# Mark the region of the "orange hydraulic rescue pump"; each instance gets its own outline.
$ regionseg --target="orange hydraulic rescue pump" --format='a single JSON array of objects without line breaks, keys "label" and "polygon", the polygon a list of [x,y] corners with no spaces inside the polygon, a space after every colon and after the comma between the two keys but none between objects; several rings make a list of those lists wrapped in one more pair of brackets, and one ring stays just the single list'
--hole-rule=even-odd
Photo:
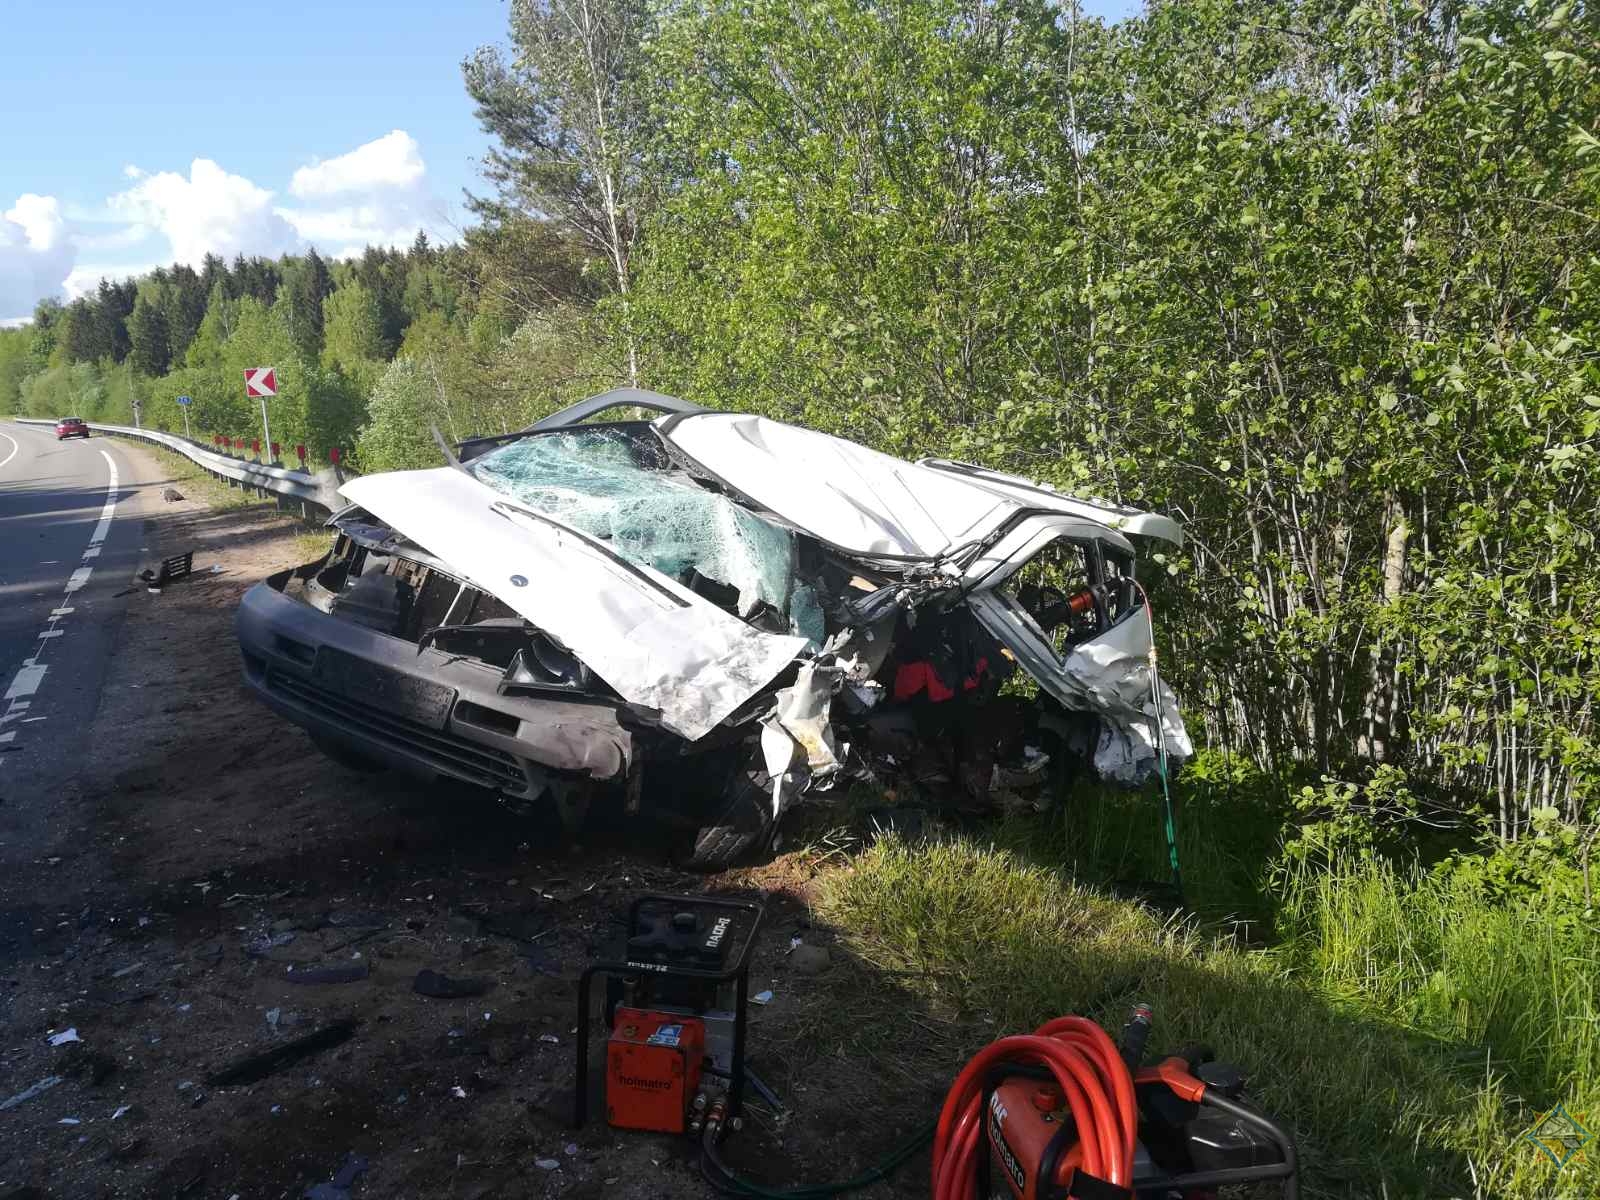
[{"label": "orange hydraulic rescue pump", "polygon": [[613,1127],[669,1133],[698,1133],[708,1119],[734,1121],[740,1114],[746,1078],[744,1058],[749,963],[765,910],[755,902],[708,897],[651,894],[638,897],[630,906],[623,958],[592,963],[580,978],[573,1126],[581,1127],[587,1118],[592,980],[598,975],[606,976],[605,1019],[609,1029],[604,1078],[607,1119]]}]

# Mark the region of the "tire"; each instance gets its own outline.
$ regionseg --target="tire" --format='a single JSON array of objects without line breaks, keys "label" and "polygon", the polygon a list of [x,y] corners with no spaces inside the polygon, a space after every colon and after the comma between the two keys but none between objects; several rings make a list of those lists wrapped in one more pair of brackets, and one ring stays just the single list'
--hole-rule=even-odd
[{"label": "tire", "polygon": [[732,774],[718,801],[717,812],[696,833],[691,854],[686,864],[690,869],[711,871],[724,869],[760,853],[770,844],[775,828],[772,800],[772,780],[765,770],[751,765],[747,758]]}]

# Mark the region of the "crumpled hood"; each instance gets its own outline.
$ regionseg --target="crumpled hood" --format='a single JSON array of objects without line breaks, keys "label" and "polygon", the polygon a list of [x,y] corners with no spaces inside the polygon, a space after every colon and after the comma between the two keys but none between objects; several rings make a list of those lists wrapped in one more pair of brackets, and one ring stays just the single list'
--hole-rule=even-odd
[{"label": "crumpled hood", "polygon": [[659,711],[663,726],[690,741],[702,737],[773,680],[808,645],[805,638],[764,633],[726,613],[659,572],[621,559],[600,543],[541,514],[520,508],[458,468],[381,473],[346,481],[340,492],[563,644],[628,702]]}]

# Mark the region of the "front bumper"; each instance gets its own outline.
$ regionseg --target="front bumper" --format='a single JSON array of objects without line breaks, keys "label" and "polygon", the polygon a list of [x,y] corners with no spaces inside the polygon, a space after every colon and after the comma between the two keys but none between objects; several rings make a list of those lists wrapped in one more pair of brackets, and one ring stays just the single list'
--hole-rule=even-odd
[{"label": "front bumper", "polygon": [[522,798],[538,796],[548,771],[605,779],[626,776],[634,748],[631,734],[618,721],[615,706],[603,700],[499,695],[499,669],[453,658],[329,615],[262,582],[245,593],[236,621],[246,683],[270,708],[314,734],[339,741],[382,763],[414,771],[442,774]]}]

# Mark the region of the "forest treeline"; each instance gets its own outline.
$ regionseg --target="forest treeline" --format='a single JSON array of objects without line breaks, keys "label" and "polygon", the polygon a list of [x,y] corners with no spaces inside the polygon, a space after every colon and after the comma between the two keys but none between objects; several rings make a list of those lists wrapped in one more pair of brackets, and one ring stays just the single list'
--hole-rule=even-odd
[{"label": "forest treeline", "polygon": [[1532,0],[1154,0],[1142,18],[1110,25],[1042,0],[705,0],[693,5],[623,0],[513,0],[508,43],[467,60],[465,83],[493,140],[475,226],[458,245],[182,267],[102,288],[0,337],[0,409],[127,420],[129,396],[142,396],[147,421],[182,428],[172,395],[193,395],[196,433],[250,434],[241,369],[278,365],[283,442],[353,446],[364,470],[436,463],[430,425],[455,438],[518,427],[562,400],[630,379],[707,404],[792,419],[903,454],[964,458],[1181,516],[1189,542],[1147,566],[1170,673],[1203,743],[1311,779],[1315,803],[1371,828],[1424,811],[1477,820],[1504,839],[1556,824],[1591,837],[1596,783],[1600,576],[1594,546],[1600,419],[1600,29],[1590,4]]}]

